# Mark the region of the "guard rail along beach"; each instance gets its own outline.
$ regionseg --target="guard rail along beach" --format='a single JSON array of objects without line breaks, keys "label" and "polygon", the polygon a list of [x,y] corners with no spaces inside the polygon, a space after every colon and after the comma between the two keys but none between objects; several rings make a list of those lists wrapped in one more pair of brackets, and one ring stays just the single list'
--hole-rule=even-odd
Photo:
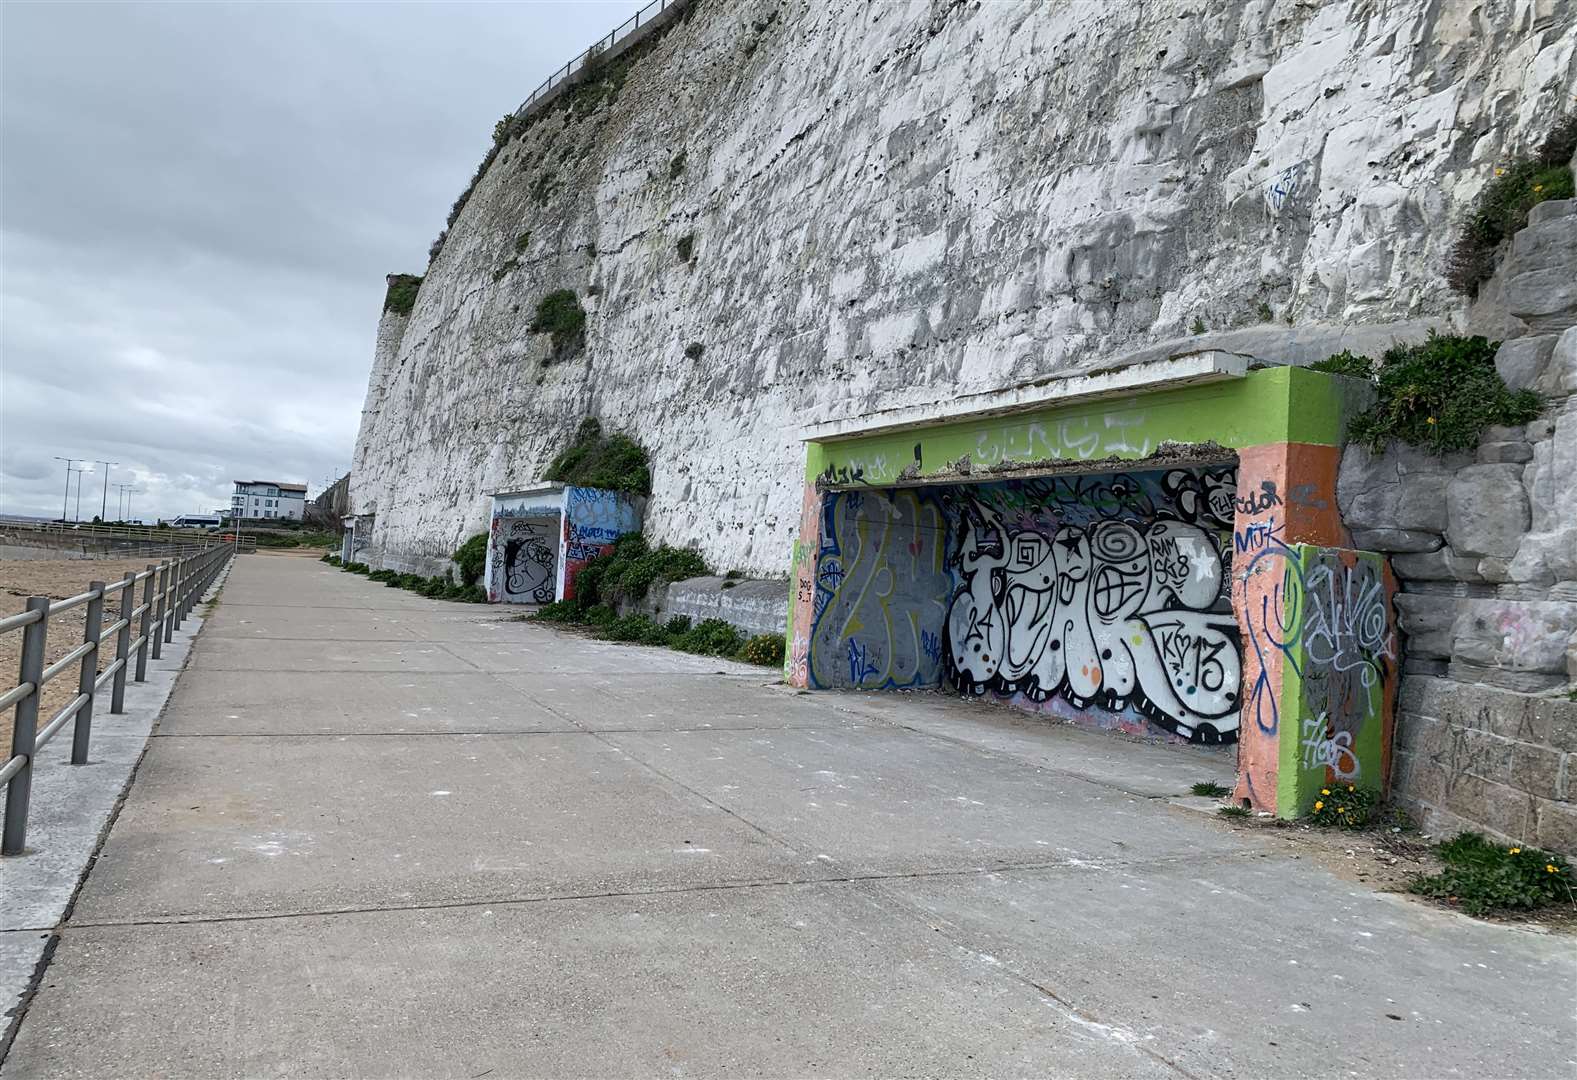
[{"label": "guard rail along beach", "polygon": [[[81,594],[53,602],[46,596],[30,596],[23,612],[0,619],[0,635],[19,631],[23,635],[18,682],[0,694],[0,710],[14,707],[10,757],[0,768],[0,782],[6,783],[2,854],[9,857],[24,852],[33,767],[39,751],[69,722],[73,722],[72,765],[87,764],[95,706],[108,686],[110,714],[123,713],[128,675],[137,683],[145,682],[148,659],[160,659],[163,646],[237,551],[232,542],[161,562],[112,584],[94,580]],[[50,665],[44,663],[51,618],[85,604],[86,608],[82,642]],[[39,712],[44,688],[51,680],[77,672],[77,695],[40,727]],[[101,672],[97,669],[104,648],[114,647],[114,659]],[[105,624],[106,608],[114,621]]]}]

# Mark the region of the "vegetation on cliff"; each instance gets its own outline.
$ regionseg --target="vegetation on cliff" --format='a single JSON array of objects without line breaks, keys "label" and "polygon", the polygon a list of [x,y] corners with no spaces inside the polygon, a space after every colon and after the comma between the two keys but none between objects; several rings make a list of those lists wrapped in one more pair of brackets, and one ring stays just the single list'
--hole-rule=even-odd
[{"label": "vegetation on cliff", "polygon": [[1431,334],[1425,342],[1414,345],[1397,345],[1386,351],[1378,361],[1345,351],[1312,365],[1315,370],[1365,379],[1375,386],[1377,402],[1349,422],[1347,437],[1378,453],[1393,439],[1440,454],[1475,448],[1486,426],[1527,424],[1537,417],[1544,403],[1530,390],[1510,391],[1496,370],[1494,360],[1499,343],[1482,338]]},{"label": "vegetation on cliff", "polygon": [[651,481],[647,452],[632,439],[622,434],[604,435],[599,420],[588,416],[579,426],[574,441],[554,458],[542,475],[544,480],[585,487],[593,487],[644,495],[650,495]]},{"label": "vegetation on cliff", "polygon": [[1536,154],[1521,156],[1496,169],[1496,175],[1477,197],[1448,257],[1446,275],[1454,289],[1470,296],[1476,294],[1479,284],[1495,272],[1497,246],[1527,225],[1530,209],[1544,200],[1572,198],[1577,189],[1569,163],[1577,149],[1577,113],[1558,119]]},{"label": "vegetation on cliff", "polygon": [[407,274],[390,275],[383,310],[386,314],[391,312],[407,317],[412,310],[423,280],[422,276]]},{"label": "vegetation on cliff", "polygon": [[577,352],[584,344],[586,313],[573,290],[559,289],[546,294],[539,302],[529,328],[532,333],[547,333],[551,335],[554,359],[561,359]]}]

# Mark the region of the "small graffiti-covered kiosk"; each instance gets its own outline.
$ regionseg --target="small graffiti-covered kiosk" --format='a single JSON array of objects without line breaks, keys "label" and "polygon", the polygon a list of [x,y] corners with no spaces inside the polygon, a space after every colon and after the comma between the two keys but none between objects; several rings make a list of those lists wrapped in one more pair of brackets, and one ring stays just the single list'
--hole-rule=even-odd
[{"label": "small graffiti-covered kiosk", "polygon": [[609,550],[620,535],[640,531],[645,502],[643,497],[605,489],[546,483],[532,488],[492,493],[484,580],[489,601],[499,603],[542,604],[575,598],[574,579],[585,563]]},{"label": "small graffiti-covered kiosk", "polygon": [[942,687],[1079,724],[1204,745],[1235,744],[1239,760],[1235,800],[1288,818],[1306,812],[1324,787],[1337,783],[1384,791],[1389,773],[1398,651],[1390,572],[1382,555],[1354,550],[1337,508],[1335,488],[1345,419],[1366,401],[1364,383],[1297,367],[1262,365],[1238,354],[1203,352],[986,395],[817,425],[806,431],[806,487],[791,584],[786,675],[798,687],[873,690]]}]

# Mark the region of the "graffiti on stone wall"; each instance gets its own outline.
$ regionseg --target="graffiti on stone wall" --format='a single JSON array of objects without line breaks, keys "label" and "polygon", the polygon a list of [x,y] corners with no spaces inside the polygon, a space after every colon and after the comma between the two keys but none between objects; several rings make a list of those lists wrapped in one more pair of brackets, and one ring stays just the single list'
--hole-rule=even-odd
[{"label": "graffiti on stone wall", "polygon": [[938,684],[941,670],[940,627],[953,584],[944,558],[947,530],[943,506],[934,491],[915,489],[886,492],[834,492],[825,497],[816,572],[813,620],[806,660],[810,685],[822,687],[897,688]]},{"label": "graffiti on stone wall", "polygon": [[1077,708],[1135,709],[1156,725],[1192,742],[1234,742],[1238,727],[1241,666],[1237,629],[1224,589],[1228,555],[1218,538],[1230,524],[1235,494],[1230,468],[1019,482],[986,487],[957,496],[958,539],[951,561],[961,577],[944,625],[948,680],[967,693],[1021,694],[1033,702],[1060,696]]}]

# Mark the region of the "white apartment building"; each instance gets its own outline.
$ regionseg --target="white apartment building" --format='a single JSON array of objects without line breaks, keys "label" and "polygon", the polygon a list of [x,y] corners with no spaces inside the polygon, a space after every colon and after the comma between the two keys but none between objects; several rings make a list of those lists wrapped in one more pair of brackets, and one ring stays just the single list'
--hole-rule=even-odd
[{"label": "white apartment building", "polygon": [[250,481],[235,481],[235,490],[232,497],[231,514],[236,520],[277,518],[301,521],[304,516],[306,485],[254,480]]}]

